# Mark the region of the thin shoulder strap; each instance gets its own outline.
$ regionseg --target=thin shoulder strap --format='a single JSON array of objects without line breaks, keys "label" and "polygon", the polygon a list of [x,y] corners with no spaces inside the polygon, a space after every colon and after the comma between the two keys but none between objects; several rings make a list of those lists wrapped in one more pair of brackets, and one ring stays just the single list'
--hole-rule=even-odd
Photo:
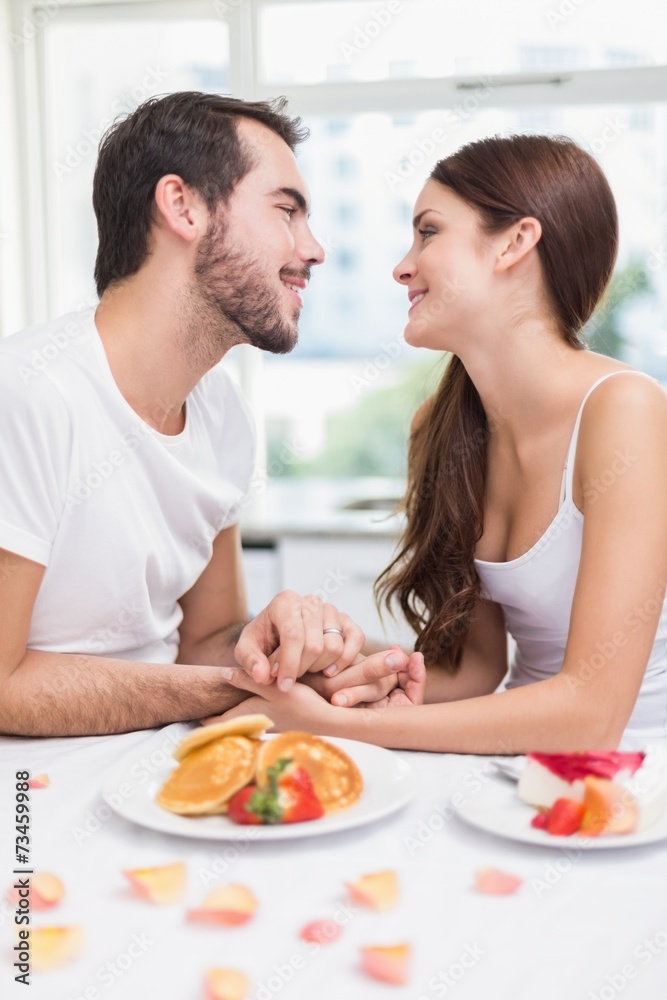
[{"label": "thin shoulder strap", "polygon": [[623,369],[623,370],[607,373],[594,382],[585,395],[579,407],[567,455],[566,462],[564,469],[561,493],[561,502],[567,497],[572,497],[572,492],[574,465],[580,424],[585,404],[592,393],[601,383],[614,376],[623,374],[642,375],[655,381],[652,377],[642,372],[632,369]]}]

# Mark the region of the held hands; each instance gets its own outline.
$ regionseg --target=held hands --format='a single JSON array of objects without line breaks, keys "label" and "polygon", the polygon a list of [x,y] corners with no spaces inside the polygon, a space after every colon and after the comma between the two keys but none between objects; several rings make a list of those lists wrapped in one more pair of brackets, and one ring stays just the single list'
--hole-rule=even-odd
[{"label": "held hands", "polygon": [[342,703],[342,697],[347,698],[346,705],[376,709],[423,704],[426,681],[426,673],[422,654],[414,653],[409,657],[396,646],[390,650],[365,657],[358,656],[354,663],[331,678],[326,678],[320,673],[308,673],[287,693],[282,692],[274,685],[261,685],[240,668],[224,668],[221,673],[234,686],[253,693],[254,697],[223,714],[204,721],[208,723],[251,712],[264,712],[274,720],[276,731],[292,728],[300,728],[325,733],[333,721],[332,715]]},{"label": "held hands", "polygon": [[335,706],[384,708],[389,705],[423,704],[426,675],[422,654],[416,653],[407,656],[398,645],[393,645],[390,649],[367,656],[358,655],[353,664],[344,669],[330,672],[327,668],[321,675],[308,673],[302,678],[302,682],[313,688]]},{"label": "held hands", "polygon": [[283,718],[290,718],[293,725],[304,719],[312,726],[317,718],[330,712],[332,707],[369,707],[374,709],[423,703],[426,679],[423,656],[417,652],[408,656],[397,645],[388,650],[364,657],[361,652],[365,639],[363,632],[350,618],[314,595],[303,597],[292,591],[283,591],[244,628],[234,651],[239,668],[224,668],[222,674],[231,685],[263,698],[263,708],[251,706],[259,700],[256,696],[226,713],[225,718],[251,711],[267,711],[282,729]]},{"label": "held hands", "polygon": [[261,685],[269,685],[275,680],[279,691],[288,692],[298,678],[308,671],[319,672],[334,664],[341,670],[357,660],[365,640],[363,632],[348,616],[314,595],[301,596],[292,591],[283,591],[243,629],[235,649],[235,659],[248,676]]}]

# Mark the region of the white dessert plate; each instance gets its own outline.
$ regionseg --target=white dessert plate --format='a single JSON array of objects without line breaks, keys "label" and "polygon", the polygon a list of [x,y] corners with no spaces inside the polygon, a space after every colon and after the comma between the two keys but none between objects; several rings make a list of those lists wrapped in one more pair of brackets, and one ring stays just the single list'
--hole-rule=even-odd
[{"label": "white dessert plate", "polygon": [[[147,775],[146,769],[138,765],[139,757],[145,758],[151,749],[151,743],[142,743],[141,749],[122,758],[105,777],[102,793],[105,800],[120,816],[136,824],[166,833],[203,839],[266,841],[308,837],[340,832],[378,820],[399,809],[415,795],[418,786],[417,775],[409,764],[390,750],[352,740],[326,737],[328,741],[342,748],[357,763],[364,781],[364,788],[358,801],[348,809],[326,815],[318,820],[294,824],[257,826],[235,824],[225,816],[186,817],[171,813],[157,805],[154,797],[178,762],[170,762]],[[163,745],[164,737],[158,731],[155,735],[155,750]]]},{"label": "white dessert plate", "polygon": [[556,836],[529,826],[536,810],[518,799],[516,784],[498,776],[493,776],[475,793],[470,795],[456,807],[459,816],[470,825],[502,837],[530,844],[553,848],[568,847],[573,849],[600,850],[632,847],[655,843],[667,838],[667,812],[654,824],[642,832],[619,835],[592,837],[575,834],[571,836]]}]

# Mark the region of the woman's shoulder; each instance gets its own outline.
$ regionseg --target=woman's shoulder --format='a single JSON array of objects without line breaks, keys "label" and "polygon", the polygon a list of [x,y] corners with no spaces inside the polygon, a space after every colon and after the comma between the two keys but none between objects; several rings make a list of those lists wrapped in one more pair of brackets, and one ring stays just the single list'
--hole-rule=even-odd
[{"label": "woman's shoulder", "polygon": [[582,410],[579,437],[580,449],[584,454],[588,445],[597,448],[607,438],[610,445],[620,438],[626,441],[645,437],[648,429],[656,438],[667,434],[667,393],[661,384],[652,377],[628,366],[619,365],[599,375],[590,388]]},{"label": "woman's shoulder", "polygon": [[667,394],[661,383],[651,376],[634,368],[617,362],[602,368],[592,382],[586,395],[583,415],[595,415],[602,416],[616,413],[620,409],[640,410],[653,407],[661,410],[667,403]]}]

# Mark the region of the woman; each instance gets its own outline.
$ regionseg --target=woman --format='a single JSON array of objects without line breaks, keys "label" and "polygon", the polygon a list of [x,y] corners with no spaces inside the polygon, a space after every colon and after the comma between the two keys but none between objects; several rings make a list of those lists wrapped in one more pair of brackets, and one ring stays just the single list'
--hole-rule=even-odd
[{"label": "woman", "polygon": [[[397,656],[398,686],[374,709],[336,707],[300,683],[290,694],[257,686],[238,670],[232,683],[264,695],[262,707],[281,728],[303,728],[395,747],[456,752],[497,753],[617,747],[623,737],[667,737],[667,396],[655,381],[621,363],[583,348],[580,333],[608,286],[617,253],[617,215],[610,187],[595,160],[567,137],[521,136],[488,138],[467,145],[437,164],[416,203],[413,244],[393,275],[407,290],[411,304],[404,338],[412,345],[453,354],[437,393],[418,410],[413,427],[406,504],[407,524],[399,557],[379,579],[379,593],[388,602],[397,601],[418,636],[416,647],[428,663],[425,700],[422,658]],[[351,705],[370,694],[358,684],[363,663],[325,682]],[[496,692],[507,671],[506,627],[518,645],[505,690]],[[254,697],[227,715],[260,709]]]}]

